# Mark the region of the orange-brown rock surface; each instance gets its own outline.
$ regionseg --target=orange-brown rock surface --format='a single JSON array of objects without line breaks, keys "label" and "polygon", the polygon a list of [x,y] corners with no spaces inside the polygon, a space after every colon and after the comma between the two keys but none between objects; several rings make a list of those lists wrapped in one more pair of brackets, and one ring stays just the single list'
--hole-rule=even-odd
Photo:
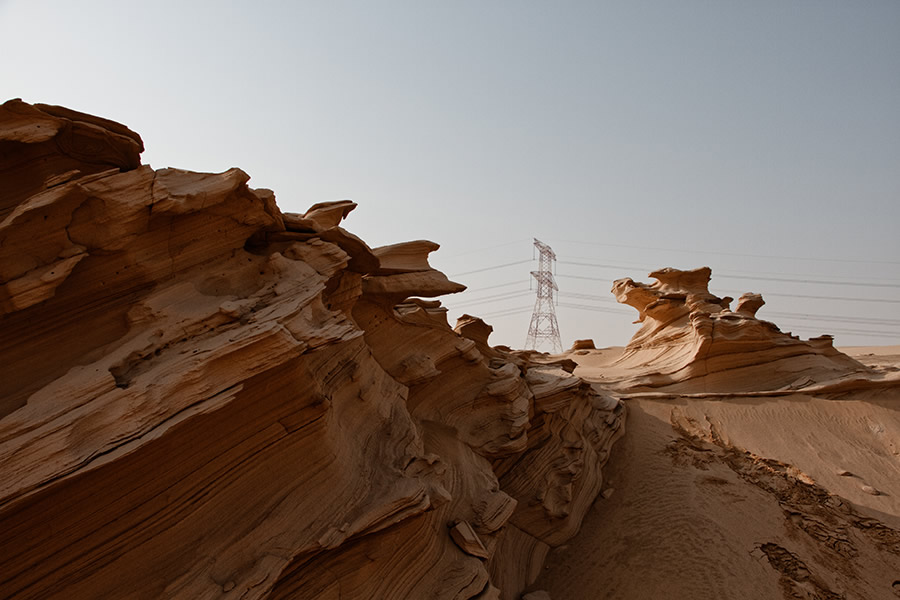
[{"label": "orange-brown rock surface", "polygon": [[855,375],[867,379],[872,376],[870,369],[835,349],[830,335],[806,340],[781,331],[774,323],[757,318],[756,313],[764,303],[761,295],[749,293],[742,296],[732,311],[730,297],[719,298],[708,291],[711,269],[703,267],[688,271],[665,268],[649,274],[657,280],[651,284],[638,283],[629,278],[615,280],[612,291],[619,302],[634,307],[639,313],[637,322],[641,324],[615,365],[619,372],[620,387],[632,390],[690,391],[695,393],[712,392],[764,391],[790,387],[796,388],[851,378]]},{"label": "orange-brown rock surface", "polygon": [[213,175],[140,165],[141,137],[120,124],[66,109],[11,100],[0,107],[0,558],[0,598],[513,598],[538,575],[548,551],[573,536],[602,485],[601,470],[624,423],[624,406],[571,374],[574,365],[488,346],[489,325],[468,315],[452,330],[438,300],[425,300],[465,289],[428,265],[427,257],[438,245],[422,240],[373,249],[340,225],[356,204],[346,201],[317,204],[304,214],[280,213],[271,191],[251,189],[241,169]]}]

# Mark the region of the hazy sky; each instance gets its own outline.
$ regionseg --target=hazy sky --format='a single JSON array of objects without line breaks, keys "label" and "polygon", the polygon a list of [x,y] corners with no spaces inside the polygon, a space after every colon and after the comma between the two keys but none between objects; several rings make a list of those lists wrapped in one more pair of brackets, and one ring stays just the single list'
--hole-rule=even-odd
[{"label": "hazy sky", "polygon": [[301,212],[317,201],[349,198],[360,204],[344,225],[373,246],[427,238],[442,244],[431,263],[471,289],[445,301],[452,325],[461,312],[483,315],[496,328],[491,342],[523,346],[535,296],[529,289],[533,237],[552,245],[558,257],[559,321],[564,346],[589,336],[599,345],[623,345],[635,330],[633,309],[615,304],[608,290],[613,279],[628,276],[643,282],[654,268],[712,266],[711,291],[725,296],[759,291],[768,303],[758,314],[803,337],[833,332],[839,345],[900,344],[900,1],[689,1],[625,2],[430,1],[160,2],[0,0],[0,97],[56,104],[118,120],[143,135],[149,165],[218,172],[238,165],[252,176],[251,186],[273,188],[283,211]]}]

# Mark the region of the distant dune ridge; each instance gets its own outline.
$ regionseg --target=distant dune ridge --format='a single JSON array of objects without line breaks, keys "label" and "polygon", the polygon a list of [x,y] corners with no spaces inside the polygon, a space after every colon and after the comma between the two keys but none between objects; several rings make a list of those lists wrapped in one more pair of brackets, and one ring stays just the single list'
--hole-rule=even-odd
[{"label": "distant dune ridge", "polygon": [[483,599],[899,598],[900,590],[900,348],[856,348],[848,355],[834,348],[830,336],[801,340],[762,318],[762,295],[720,298],[709,292],[710,269],[655,271],[650,285],[623,278],[612,285],[615,297],[638,310],[639,329],[626,348],[597,348],[591,339],[579,339],[569,352],[556,356],[489,345],[490,324],[465,314],[452,329],[438,297],[466,289],[428,264],[437,243],[421,240],[373,248],[343,227],[354,201],[321,202],[302,214],[281,213],[270,190],[252,189],[240,168],[215,175],[140,165],[141,136],[118,123],[59,107],[8,100],[0,109],[0,598]]}]

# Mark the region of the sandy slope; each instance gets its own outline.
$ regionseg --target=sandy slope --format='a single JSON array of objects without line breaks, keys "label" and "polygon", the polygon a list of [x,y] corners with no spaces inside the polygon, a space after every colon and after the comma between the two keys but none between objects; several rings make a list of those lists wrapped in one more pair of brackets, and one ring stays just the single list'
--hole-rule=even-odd
[{"label": "sandy slope", "polygon": [[[554,600],[606,598],[627,599],[719,599],[820,598],[897,599],[900,595],[900,393],[896,387],[885,390],[860,392],[834,398],[799,393],[769,398],[685,399],[660,400],[636,397],[626,400],[629,414],[626,435],[612,451],[605,484],[611,494],[597,501],[579,536],[568,545],[552,552],[544,573],[531,589],[546,589]],[[890,371],[898,365],[900,347],[847,349],[862,362]],[[580,363],[579,374],[602,382],[618,350],[610,349]]]}]

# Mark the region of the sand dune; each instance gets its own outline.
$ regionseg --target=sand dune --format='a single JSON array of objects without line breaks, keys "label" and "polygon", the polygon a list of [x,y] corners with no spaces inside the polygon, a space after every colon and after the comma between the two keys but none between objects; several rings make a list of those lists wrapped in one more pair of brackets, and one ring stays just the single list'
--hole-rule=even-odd
[{"label": "sand dune", "polygon": [[[548,590],[554,598],[760,598],[801,597],[893,598],[900,560],[900,428],[895,397],[878,393],[856,398],[818,398],[800,394],[788,398],[674,401],[628,400],[629,431],[612,455],[605,483],[615,490],[608,499],[599,499],[579,535],[569,546],[551,553],[548,568],[535,586]],[[803,562],[805,570],[786,571],[772,552]]]},{"label": "sand dune", "polygon": [[[694,351],[703,343],[716,345],[714,333],[704,342],[683,303],[681,313],[646,335],[646,325],[628,347],[572,351],[569,356],[578,363],[577,373],[601,390],[616,390],[628,409],[628,432],[612,453],[604,490],[576,538],[550,553],[545,570],[531,588],[545,590],[553,599],[762,599],[783,598],[885,600],[900,597],[900,393],[896,377],[900,363],[900,346],[845,348],[847,358],[827,346],[790,338],[787,346],[811,346],[812,352],[768,353],[775,360],[759,360],[759,354],[745,353],[717,373],[703,364],[710,355]],[[730,317],[726,307],[717,302],[706,303],[714,318]],[[773,349],[787,337],[775,328],[765,328]],[[765,344],[756,326],[745,329],[754,344]],[[732,331],[727,344],[742,344],[741,328]],[[659,379],[659,359],[674,377]],[[797,374],[794,385],[784,383]]]}]

